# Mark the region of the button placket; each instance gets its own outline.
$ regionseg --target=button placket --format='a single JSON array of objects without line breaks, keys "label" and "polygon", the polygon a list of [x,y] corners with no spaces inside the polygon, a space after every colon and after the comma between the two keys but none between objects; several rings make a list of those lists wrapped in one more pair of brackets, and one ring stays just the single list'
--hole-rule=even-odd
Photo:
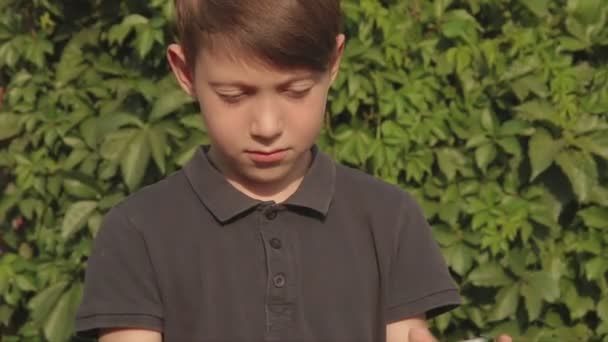
[{"label": "button placket", "polygon": [[286,283],[286,279],[284,274],[282,273],[277,273],[273,278],[273,283],[275,287],[280,288],[284,287]]},{"label": "button placket", "polygon": [[276,250],[278,250],[282,248],[282,243],[280,239],[278,238],[272,238],[269,243],[272,248]]},{"label": "button placket", "polygon": [[264,208],[263,210],[265,218],[269,221],[272,221],[276,219],[278,215],[279,208],[277,205],[273,204]]},{"label": "button placket", "polygon": [[260,224],[260,229],[262,240],[265,246],[265,252],[267,268],[266,309],[266,325],[267,323],[266,337],[271,340],[281,340],[285,335],[292,325],[295,319],[295,296],[294,288],[295,266],[292,261],[293,256],[288,247],[287,235],[287,230],[281,226],[282,221],[281,205],[271,205],[261,209],[260,215],[261,217]]},{"label": "button placket", "polygon": [[268,209],[265,213],[265,217],[269,220],[271,221],[275,219],[278,215],[276,210],[274,209]]}]

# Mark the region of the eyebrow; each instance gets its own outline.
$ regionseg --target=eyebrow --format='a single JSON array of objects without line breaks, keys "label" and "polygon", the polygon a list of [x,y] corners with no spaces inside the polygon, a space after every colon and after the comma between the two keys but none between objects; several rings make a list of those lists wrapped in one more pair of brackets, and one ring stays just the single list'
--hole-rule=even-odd
[{"label": "eyebrow", "polygon": [[[213,87],[233,87],[245,89],[255,89],[256,87],[241,81],[229,81],[225,82],[217,81],[209,81],[208,84]],[[314,73],[309,75],[295,76],[289,78],[285,81],[280,83],[278,86],[280,88],[284,88],[289,85],[299,81],[310,80],[317,82],[320,77]]]}]

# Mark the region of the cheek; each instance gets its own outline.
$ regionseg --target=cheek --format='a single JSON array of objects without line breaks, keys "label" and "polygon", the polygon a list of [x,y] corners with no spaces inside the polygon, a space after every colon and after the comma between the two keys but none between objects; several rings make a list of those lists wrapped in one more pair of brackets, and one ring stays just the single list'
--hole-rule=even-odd
[{"label": "cheek", "polygon": [[299,109],[297,115],[295,115],[293,120],[296,130],[300,128],[303,130],[318,130],[323,123],[325,115],[326,96],[324,92],[313,94],[305,101],[299,105]]},{"label": "cheek", "polygon": [[219,136],[234,134],[240,131],[243,121],[238,119],[243,117],[236,108],[228,108],[216,95],[200,91],[198,94],[198,98],[203,119],[209,131],[214,133],[214,135]]}]

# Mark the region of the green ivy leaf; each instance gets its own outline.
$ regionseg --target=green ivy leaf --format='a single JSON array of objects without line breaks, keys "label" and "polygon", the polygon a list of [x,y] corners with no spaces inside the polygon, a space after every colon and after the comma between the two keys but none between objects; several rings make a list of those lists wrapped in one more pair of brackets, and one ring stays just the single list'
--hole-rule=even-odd
[{"label": "green ivy leaf", "polygon": [[96,148],[98,141],[98,126],[96,117],[90,117],[85,120],[81,123],[80,128],[81,135],[87,145],[91,148]]},{"label": "green ivy leaf", "polygon": [[450,247],[450,257],[449,261],[451,266],[456,273],[460,275],[465,275],[473,265],[473,250],[464,243],[460,242]]},{"label": "green ivy leaf", "polygon": [[69,178],[63,179],[63,186],[67,193],[80,199],[94,199],[98,196],[99,192],[95,185],[88,180],[82,179],[82,176],[81,179]]},{"label": "green ivy leaf", "polygon": [[44,336],[51,342],[62,342],[67,341],[72,334],[74,329],[74,318],[79,304],[82,297],[82,283],[75,283],[68,291],[63,294],[49,315],[44,325]]},{"label": "green ivy leaf", "polygon": [[14,309],[7,305],[0,305],[0,324],[5,325],[3,326],[8,326],[11,318],[13,316],[14,310]]},{"label": "green ivy leaf", "polygon": [[17,39],[13,39],[13,40],[5,42],[0,46],[0,66],[6,65],[10,67],[14,67],[17,62],[20,55],[20,51],[19,46]]},{"label": "green ivy leaf", "polygon": [[0,113],[0,140],[4,140],[15,136],[21,132],[22,128],[20,122],[20,118],[16,115],[12,113]]},{"label": "green ivy leaf", "polygon": [[122,44],[124,40],[132,30],[135,26],[144,25],[148,23],[148,19],[138,14],[131,14],[133,15],[126,16],[120,24],[112,26],[108,33],[108,41],[111,43],[115,43]]},{"label": "green ivy leaf", "polygon": [[9,285],[9,277],[8,268],[0,263],[0,293],[4,294],[7,290]]},{"label": "green ivy leaf", "polygon": [[41,36],[37,36],[35,37],[30,37],[27,42],[24,53],[24,57],[38,67],[41,68],[44,66],[46,57],[45,56],[53,53],[54,49],[54,45],[49,41]]},{"label": "green ivy leaf", "polygon": [[87,66],[83,64],[83,58],[81,49],[82,47],[73,40],[64,48],[61,58],[57,67],[56,76],[57,81],[64,85],[77,78],[84,70]]},{"label": "green ivy leaf", "polygon": [[510,284],[514,281],[505,273],[503,268],[498,264],[494,262],[489,262],[480,265],[476,268],[469,274],[468,279],[471,283],[477,286],[490,287],[498,287]]},{"label": "green ivy leaf", "polygon": [[27,303],[31,313],[31,318],[35,325],[42,326],[43,323],[47,318],[52,309],[58,301],[64,290],[68,286],[68,281],[62,281],[44,289],[37,294]]},{"label": "green ivy leaf", "polygon": [[505,319],[514,315],[517,309],[519,300],[520,288],[519,284],[515,283],[504,287],[499,290],[496,296],[496,303],[493,311],[490,318],[494,321],[499,321]]},{"label": "green ivy leaf", "polygon": [[552,104],[546,101],[536,100],[532,100],[518,106],[514,109],[519,113],[519,117],[526,120],[535,121],[544,120],[548,121],[552,121],[555,117],[556,110]]},{"label": "green ivy leaf", "polygon": [[591,156],[583,152],[570,150],[566,150],[559,153],[556,159],[556,162],[567,176],[571,184],[573,190],[580,202],[585,203],[589,201],[591,193],[598,182],[598,176],[596,163]]},{"label": "green ivy leaf", "polygon": [[526,277],[526,281],[528,285],[536,289],[537,293],[541,293],[541,298],[549,302],[553,302],[558,299],[560,294],[559,281],[553,277],[553,275],[548,272],[544,271],[540,271],[536,272],[532,272]]},{"label": "green ivy leaf", "polygon": [[128,147],[133,139],[137,134],[137,129],[123,129],[118,131],[110,133],[106,136],[100,148],[100,153],[103,158],[113,161],[118,161],[122,159]]},{"label": "green ivy leaf", "polygon": [[512,83],[512,88],[515,93],[520,100],[526,99],[530,93],[533,93],[544,99],[550,93],[546,85],[545,79],[541,76],[531,74],[533,75],[527,75],[519,79]]},{"label": "green ivy leaf", "polygon": [[524,298],[524,302],[527,310],[528,316],[528,321],[533,322],[539,317],[542,305],[542,291],[537,288],[533,286],[528,284],[523,284],[521,290],[522,295]]},{"label": "green ivy leaf", "polygon": [[120,24],[129,27],[146,24],[149,22],[149,19],[141,15],[137,14],[133,14],[126,16]]},{"label": "green ivy leaf", "polygon": [[597,281],[602,278],[603,278],[604,274],[608,271],[608,262],[605,258],[601,257],[595,257],[585,263],[584,268],[586,276],[588,280]]},{"label": "green ivy leaf", "polygon": [[15,284],[21,291],[28,292],[34,291],[37,289],[36,288],[30,275],[29,275],[20,274],[15,277]]},{"label": "green ivy leaf", "polygon": [[[452,230],[448,225],[440,224],[436,224],[432,226],[433,236],[442,247],[447,247],[451,246],[456,243],[459,239],[457,235]],[[420,204],[424,204],[424,202]]]},{"label": "green ivy leaf", "polygon": [[608,208],[604,207],[594,206],[582,210],[578,212],[578,216],[582,218],[586,226],[593,228],[602,229],[608,229]]},{"label": "green ivy leaf", "polygon": [[520,0],[521,5],[522,4],[538,17],[543,17],[547,15],[549,2],[548,0]]},{"label": "green ivy leaf", "polygon": [[542,128],[536,130],[535,134],[531,137],[529,145],[529,153],[532,170],[530,181],[534,180],[539,175],[549,167],[554,161],[557,155],[560,151],[563,145],[562,142],[554,140],[549,132]]},{"label": "green ivy leaf", "polygon": [[496,122],[496,118],[495,118],[490,110],[487,109],[482,111],[481,116],[481,124],[485,131],[491,133],[495,131],[497,125]]},{"label": "green ivy leaf", "polygon": [[603,299],[598,302],[596,312],[597,310],[598,317],[603,320],[601,321],[608,322],[608,296],[605,296]]},{"label": "green ivy leaf", "polygon": [[151,152],[147,137],[147,130],[143,129],[136,133],[136,134],[132,141],[130,142],[126,152],[121,161],[121,168],[123,179],[130,191],[137,189],[143,179],[145,172],[150,160]]},{"label": "green ivy leaf", "polygon": [[594,310],[594,302],[591,298],[587,297],[579,297],[579,299],[571,305],[569,305],[570,312],[570,316],[573,320],[577,320],[582,318],[590,311]]},{"label": "green ivy leaf", "polygon": [[474,136],[467,140],[466,148],[469,148],[478,147],[482,145],[486,144],[489,142],[489,138],[487,137],[486,133],[481,133]]},{"label": "green ivy leaf", "polygon": [[449,180],[453,180],[459,167],[463,166],[466,162],[465,158],[460,151],[450,148],[443,148],[436,152],[437,159],[440,170],[444,173]]},{"label": "green ivy leaf", "polygon": [[174,112],[179,109],[185,105],[194,102],[193,98],[180,89],[175,90],[171,91],[164,94],[159,98],[155,102],[149,117],[149,121],[157,121]]},{"label": "green ivy leaf", "polygon": [[608,130],[601,131],[595,132],[589,135],[577,138],[576,142],[584,151],[595,154],[604,159],[608,159]]},{"label": "green ivy leaf", "polygon": [[150,145],[153,158],[156,164],[163,175],[166,171],[166,157],[165,150],[167,146],[167,138],[165,132],[155,126],[148,130],[148,140]]},{"label": "green ivy leaf", "polygon": [[[577,288],[573,282],[567,280],[562,283],[562,294],[559,302],[566,305],[570,312],[570,319],[577,320],[581,318],[588,312],[595,309],[595,303],[588,297],[579,295]],[[557,317],[553,319],[556,320],[556,324],[552,325],[555,327],[559,327],[563,325],[563,323]]]},{"label": "green ivy leaf", "polygon": [[514,249],[509,252],[508,257],[509,266],[509,270],[513,272],[515,275],[520,277],[524,275],[527,267],[526,259],[527,257],[527,252],[523,249],[517,248],[519,249]]},{"label": "green ivy leaf", "polygon": [[475,152],[475,159],[478,166],[483,173],[485,173],[488,165],[495,159],[497,155],[497,151],[495,145],[492,143],[488,143],[477,148]]},{"label": "green ivy leaf", "polygon": [[564,36],[560,38],[560,49],[567,51],[578,51],[587,49],[590,45],[590,43],[581,40],[576,38]]},{"label": "green ivy leaf", "polygon": [[137,35],[133,45],[136,49],[140,58],[143,59],[146,57],[151,50],[154,44],[156,34],[156,30],[152,27],[148,25],[142,25],[136,28]]},{"label": "green ivy leaf", "polygon": [[599,185],[594,187],[592,191],[591,198],[592,203],[598,204],[605,207],[608,207],[608,189]]},{"label": "green ivy leaf", "polygon": [[93,201],[80,201],[76,202],[69,206],[63,219],[61,237],[66,240],[83,227],[86,223],[91,214],[94,212],[97,207],[97,202]]}]

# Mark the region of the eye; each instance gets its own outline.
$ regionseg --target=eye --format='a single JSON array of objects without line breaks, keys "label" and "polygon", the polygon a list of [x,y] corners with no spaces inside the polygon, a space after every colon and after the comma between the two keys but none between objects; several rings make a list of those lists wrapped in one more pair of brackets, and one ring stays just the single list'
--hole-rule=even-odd
[{"label": "eye", "polygon": [[310,92],[311,88],[307,88],[303,89],[288,89],[286,90],[286,94],[290,97],[298,99],[301,98],[305,97]]},{"label": "eye", "polygon": [[230,104],[234,104],[237,103],[245,97],[245,94],[243,93],[227,94],[218,93],[218,95],[222,100],[223,101]]}]

